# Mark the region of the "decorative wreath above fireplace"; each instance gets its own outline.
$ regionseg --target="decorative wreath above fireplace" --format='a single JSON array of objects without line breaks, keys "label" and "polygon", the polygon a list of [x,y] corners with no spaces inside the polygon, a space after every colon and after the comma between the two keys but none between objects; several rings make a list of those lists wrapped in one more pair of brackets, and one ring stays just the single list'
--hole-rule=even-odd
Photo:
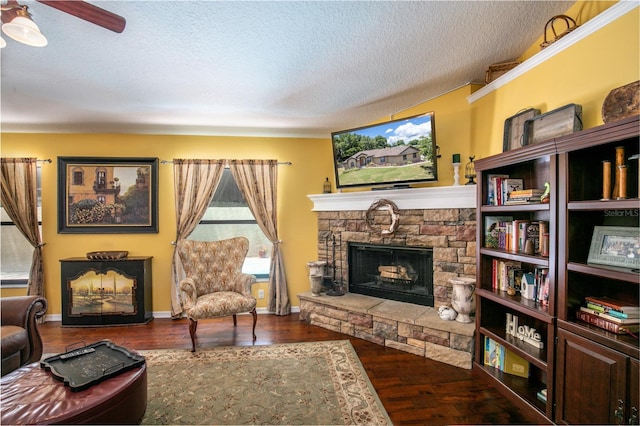
[{"label": "decorative wreath above fireplace", "polygon": [[389,235],[394,234],[399,224],[400,215],[399,210],[396,204],[389,200],[385,199],[381,199],[372,203],[366,213],[365,217],[367,226],[372,232],[376,232],[376,230],[373,226],[372,221],[373,220],[372,216],[374,211],[379,210],[385,210],[389,211],[391,218],[391,224],[388,229],[384,229],[380,231],[382,235]]}]

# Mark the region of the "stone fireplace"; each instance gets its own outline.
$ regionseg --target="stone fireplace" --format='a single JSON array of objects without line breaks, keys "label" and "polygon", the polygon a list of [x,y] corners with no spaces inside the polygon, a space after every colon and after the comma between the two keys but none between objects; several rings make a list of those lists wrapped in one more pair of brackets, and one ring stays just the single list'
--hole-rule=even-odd
[{"label": "stone fireplace", "polygon": [[[354,336],[465,368],[471,368],[475,325],[442,320],[437,314],[439,306],[450,306],[452,287],[448,279],[465,276],[475,278],[476,270],[476,225],[475,221],[476,185],[310,195],[318,218],[318,260],[327,261],[337,282],[348,292],[345,296],[313,296],[309,293],[300,294],[300,320]],[[389,200],[396,204],[400,214],[399,225],[393,234],[386,234],[383,230],[389,229],[391,217],[388,211],[376,210],[367,219],[366,214],[371,205],[381,199]],[[383,261],[354,268],[353,261],[359,256],[354,250],[364,248],[383,253]],[[410,299],[416,275],[431,275],[430,282],[420,283],[423,300]],[[400,297],[391,297],[376,292],[382,286],[402,285],[408,294]],[[380,266],[391,278],[405,275],[410,279],[393,283],[381,281]],[[341,242],[331,251],[327,250],[326,242],[331,240]],[[412,255],[428,256],[420,260],[406,255]],[[355,289],[364,285],[368,290]]]},{"label": "stone fireplace", "polygon": [[[453,186],[451,187],[417,188],[395,190],[325,194],[308,196],[314,201],[314,211],[318,211],[318,260],[328,261],[330,265],[335,264],[335,272],[345,288],[349,288],[349,244],[365,244],[382,246],[419,248],[432,250],[433,286],[433,307],[437,308],[450,303],[451,285],[448,280],[459,276],[475,277],[476,271],[476,234],[475,211],[476,186]],[[377,230],[386,230],[392,221],[387,211],[380,210],[373,213],[373,230],[367,225],[365,215],[372,203],[384,198],[395,203],[400,211],[399,225],[393,235],[384,235]],[[326,241],[337,240],[341,242],[333,251],[327,250]]]}]

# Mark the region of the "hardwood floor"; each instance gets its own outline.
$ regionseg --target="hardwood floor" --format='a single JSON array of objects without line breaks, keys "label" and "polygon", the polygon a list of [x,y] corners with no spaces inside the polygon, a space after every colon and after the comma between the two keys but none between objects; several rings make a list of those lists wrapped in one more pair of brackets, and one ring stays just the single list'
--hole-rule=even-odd
[{"label": "hardwood floor", "polygon": [[[238,326],[234,329],[231,317],[198,322],[197,346],[202,348],[231,345],[245,346],[312,341],[350,339],[368,375],[392,421],[396,425],[421,424],[435,425],[456,424],[536,424],[536,420],[500,394],[491,383],[475,371],[462,369],[397,350],[300,322],[297,313],[287,316],[259,315],[256,331],[257,339],[254,344],[251,337],[251,317],[247,315],[238,316]],[[187,320],[155,319],[146,325],[103,327],[61,327],[60,322],[48,322],[40,326],[46,355],[63,352],[71,345],[79,346],[79,342],[89,344],[102,339],[107,339],[125,347],[139,350],[152,349],[183,348],[188,351],[191,347]]]}]

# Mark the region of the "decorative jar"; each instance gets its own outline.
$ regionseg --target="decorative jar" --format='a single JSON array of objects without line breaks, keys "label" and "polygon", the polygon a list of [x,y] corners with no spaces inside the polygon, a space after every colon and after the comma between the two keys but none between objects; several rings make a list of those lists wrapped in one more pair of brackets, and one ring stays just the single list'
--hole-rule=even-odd
[{"label": "decorative jar", "polygon": [[470,314],[475,311],[475,284],[476,280],[472,278],[462,277],[459,277],[448,280],[452,285],[452,299],[451,304],[458,314],[455,319],[456,321],[464,323],[470,323],[474,321],[471,319]]}]

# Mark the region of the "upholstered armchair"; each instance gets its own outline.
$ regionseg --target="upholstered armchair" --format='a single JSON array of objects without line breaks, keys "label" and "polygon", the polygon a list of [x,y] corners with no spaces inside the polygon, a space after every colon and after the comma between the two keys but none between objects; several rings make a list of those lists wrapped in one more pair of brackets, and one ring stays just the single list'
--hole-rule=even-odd
[{"label": "upholstered armchair", "polygon": [[257,318],[256,307],[256,300],[251,293],[251,285],[256,282],[256,276],[242,273],[242,267],[249,248],[249,240],[243,236],[224,240],[211,242],[187,240],[178,240],[177,245],[177,250],[185,272],[186,277],[180,281],[180,289],[182,308],[189,320],[189,330],[192,342],[192,351],[195,351],[195,340],[198,320],[233,315],[234,328],[237,324],[236,314],[250,312],[253,317],[253,339],[256,339],[255,330]]},{"label": "upholstered armchair", "polygon": [[39,361],[43,352],[43,343],[37,327],[37,320],[45,314],[47,307],[47,300],[39,296],[0,297],[0,309],[1,321],[0,334],[2,358],[1,365],[1,374],[4,375],[26,364]]}]

